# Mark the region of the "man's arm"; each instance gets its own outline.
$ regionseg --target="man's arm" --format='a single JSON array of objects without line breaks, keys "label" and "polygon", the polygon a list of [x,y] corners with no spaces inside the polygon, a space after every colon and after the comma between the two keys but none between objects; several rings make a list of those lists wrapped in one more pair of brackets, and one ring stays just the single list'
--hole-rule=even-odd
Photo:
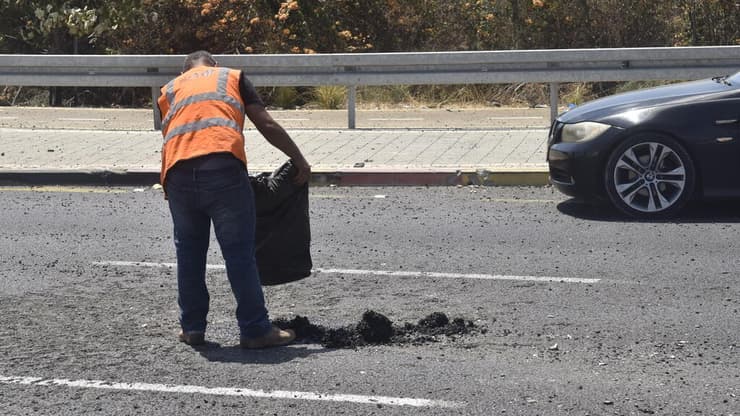
[{"label": "man's arm", "polygon": [[293,160],[294,164],[298,171],[294,180],[295,183],[302,184],[310,179],[311,170],[310,166],[295,143],[288,134],[272,117],[262,105],[258,104],[247,104],[245,107],[245,112],[247,116],[257,129],[271,145],[277,148]]}]

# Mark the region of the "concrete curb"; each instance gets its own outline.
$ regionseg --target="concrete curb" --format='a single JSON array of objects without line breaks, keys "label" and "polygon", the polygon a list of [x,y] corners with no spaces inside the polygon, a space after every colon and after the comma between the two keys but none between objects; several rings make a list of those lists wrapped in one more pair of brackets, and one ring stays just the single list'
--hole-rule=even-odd
[{"label": "concrete curb", "polygon": [[[490,186],[544,186],[549,184],[549,173],[540,169],[466,170],[397,169],[348,169],[344,170],[314,170],[310,183],[313,186],[465,186],[469,185]],[[79,185],[90,186],[151,186],[159,183],[159,171],[142,170],[134,171],[67,169],[49,170],[34,169],[22,170],[0,170],[0,185],[11,186]]]},{"label": "concrete curb", "polygon": [[113,186],[150,186],[159,182],[159,172],[145,171],[88,170],[80,169],[39,170],[30,169],[28,170],[0,170],[0,185],[29,186],[60,185]]}]

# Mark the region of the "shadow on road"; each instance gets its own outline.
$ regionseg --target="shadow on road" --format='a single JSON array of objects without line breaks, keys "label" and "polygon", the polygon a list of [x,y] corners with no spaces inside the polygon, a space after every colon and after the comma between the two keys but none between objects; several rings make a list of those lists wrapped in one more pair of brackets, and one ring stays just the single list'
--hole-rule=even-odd
[{"label": "shadow on road", "polygon": [[228,346],[221,346],[220,344],[212,342],[207,342],[204,346],[193,347],[199,354],[208,360],[214,362],[253,364],[276,364],[288,362],[298,358],[304,358],[314,354],[322,353],[331,351],[331,349],[310,347],[305,345],[296,344],[288,346],[259,350],[254,350],[242,349],[238,345]]},{"label": "shadow on road", "polygon": [[612,206],[605,202],[591,202],[573,198],[557,204],[557,208],[561,213],[575,218],[594,221],[616,222],[673,223],[740,223],[740,200],[692,201],[678,214],[670,218],[657,220],[653,219],[648,220],[632,218],[622,213]]}]

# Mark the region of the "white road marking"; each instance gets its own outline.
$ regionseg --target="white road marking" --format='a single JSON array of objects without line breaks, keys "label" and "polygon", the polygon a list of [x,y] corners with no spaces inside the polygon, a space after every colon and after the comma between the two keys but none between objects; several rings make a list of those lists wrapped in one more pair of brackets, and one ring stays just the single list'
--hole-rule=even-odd
[{"label": "white road marking", "polygon": [[316,269],[315,272],[322,273],[366,275],[423,278],[427,277],[438,278],[469,279],[494,280],[504,280],[525,281],[548,282],[579,283],[597,283],[601,279],[539,276],[513,275],[472,274],[449,273],[429,272],[409,271],[405,272],[397,271],[367,270],[343,269]]},{"label": "white road marking", "polygon": [[[509,133],[525,134],[526,133],[537,133],[535,134],[547,133],[549,130],[545,128],[528,127],[526,128],[498,128],[475,129],[474,132],[479,133],[493,132],[498,134]],[[422,136],[425,134],[425,130],[411,130],[399,132],[400,131],[396,129],[375,128],[371,130],[373,134],[391,134],[396,135],[400,134]],[[454,134],[468,134],[470,130],[455,128],[449,128],[445,129],[432,129]],[[306,129],[305,132],[320,131],[316,129]],[[350,130],[342,130],[353,135],[354,132]],[[533,163],[532,165],[538,165]]]},{"label": "white road marking", "polygon": [[342,402],[379,405],[422,407],[455,408],[465,407],[465,403],[439,400],[382,396],[372,396],[348,394],[327,394],[312,392],[291,391],[275,390],[271,391],[224,387],[208,387],[192,385],[181,385],[138,383],[125,383],[95,380],[48,379],[39,377],[9,377],[0,375],[0,384],[28,385],[50,387],[55,386],[94,389],[130,391],[138,391],[164,393],[201,394],[221,396],[234,396],[260,398]]},{"label": "white road marking", "polygon": [[274,118],[275,121],[310,121],[310,119],[308,118]]},{"label": "white road marking", "polygon": [[423,118],[370,118],[367,120],[374,121],[422,121],[425,119]]},{"label": "white road marking", "polygon": [[507,117],[498,116],[494,117],[489,117],[486,119],[493,120],[522,120],[535,119],[539,120],[544,119],[544,117],[538,116],[517,116]]},{"label": "white road marking", "polygon": [[[507,198],[496,198],[482,197],[481,201],[485,202],[502,203],[540,204],[545,204],[560,203],[565,200],[545,199],[529,199]],[[385,195],[362,196],[350,195],[338,195],[316,194],[310,194],[308,198],[319,199],[380,199],[389,198]],[[574,201],[575,204],[578,201]]]},{"label": "white road marking", "polygon": [[[421,278],[441,278],[464,279],[525,281],[544,282],[581,283],[591,284],[592,283],[597,283],[602,279],[594,278],[583,278],[517,275],[473,274],[449,273],[414,271],[395,271],[373,270],[351,269],[325,269],[319,268],[311,271],[315,273],[361,275]],[[102,266],[135,267],[168,268],[176,268],[176,263],[170,263],[141,262],[127,261],[102,261],[100,262],[93,262],[93,265]],[[225,265],[220,265],[208,264],[206,267],[211,270],[225,270]]]},{"label": "white road marking", "polygon": [[18,119],[18,117],[12,116],[0,116],[0,120],[13,120]]},{"label": "white road marking", "polygon": [[48,192],[63,193],[128,193],[132,191],[122,188],[85,187],[69,186],[0,186],[0,192],[12,191],[19,192],[35,192],[44,193]]},{"label": "white road marking", "polygon": [[59,118],[56,120],[63,121],[108,121],[108,119],[106,118]]}]

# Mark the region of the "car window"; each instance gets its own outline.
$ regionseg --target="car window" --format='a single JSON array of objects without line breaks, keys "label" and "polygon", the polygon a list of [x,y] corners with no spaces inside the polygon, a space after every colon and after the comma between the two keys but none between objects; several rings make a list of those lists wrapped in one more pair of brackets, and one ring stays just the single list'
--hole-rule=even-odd
[{"label": "car window", "polygon": [[740,85],[740,72],[738,72],[734,74],[727,78],[727,81],[732,85],[736,86]]}]

